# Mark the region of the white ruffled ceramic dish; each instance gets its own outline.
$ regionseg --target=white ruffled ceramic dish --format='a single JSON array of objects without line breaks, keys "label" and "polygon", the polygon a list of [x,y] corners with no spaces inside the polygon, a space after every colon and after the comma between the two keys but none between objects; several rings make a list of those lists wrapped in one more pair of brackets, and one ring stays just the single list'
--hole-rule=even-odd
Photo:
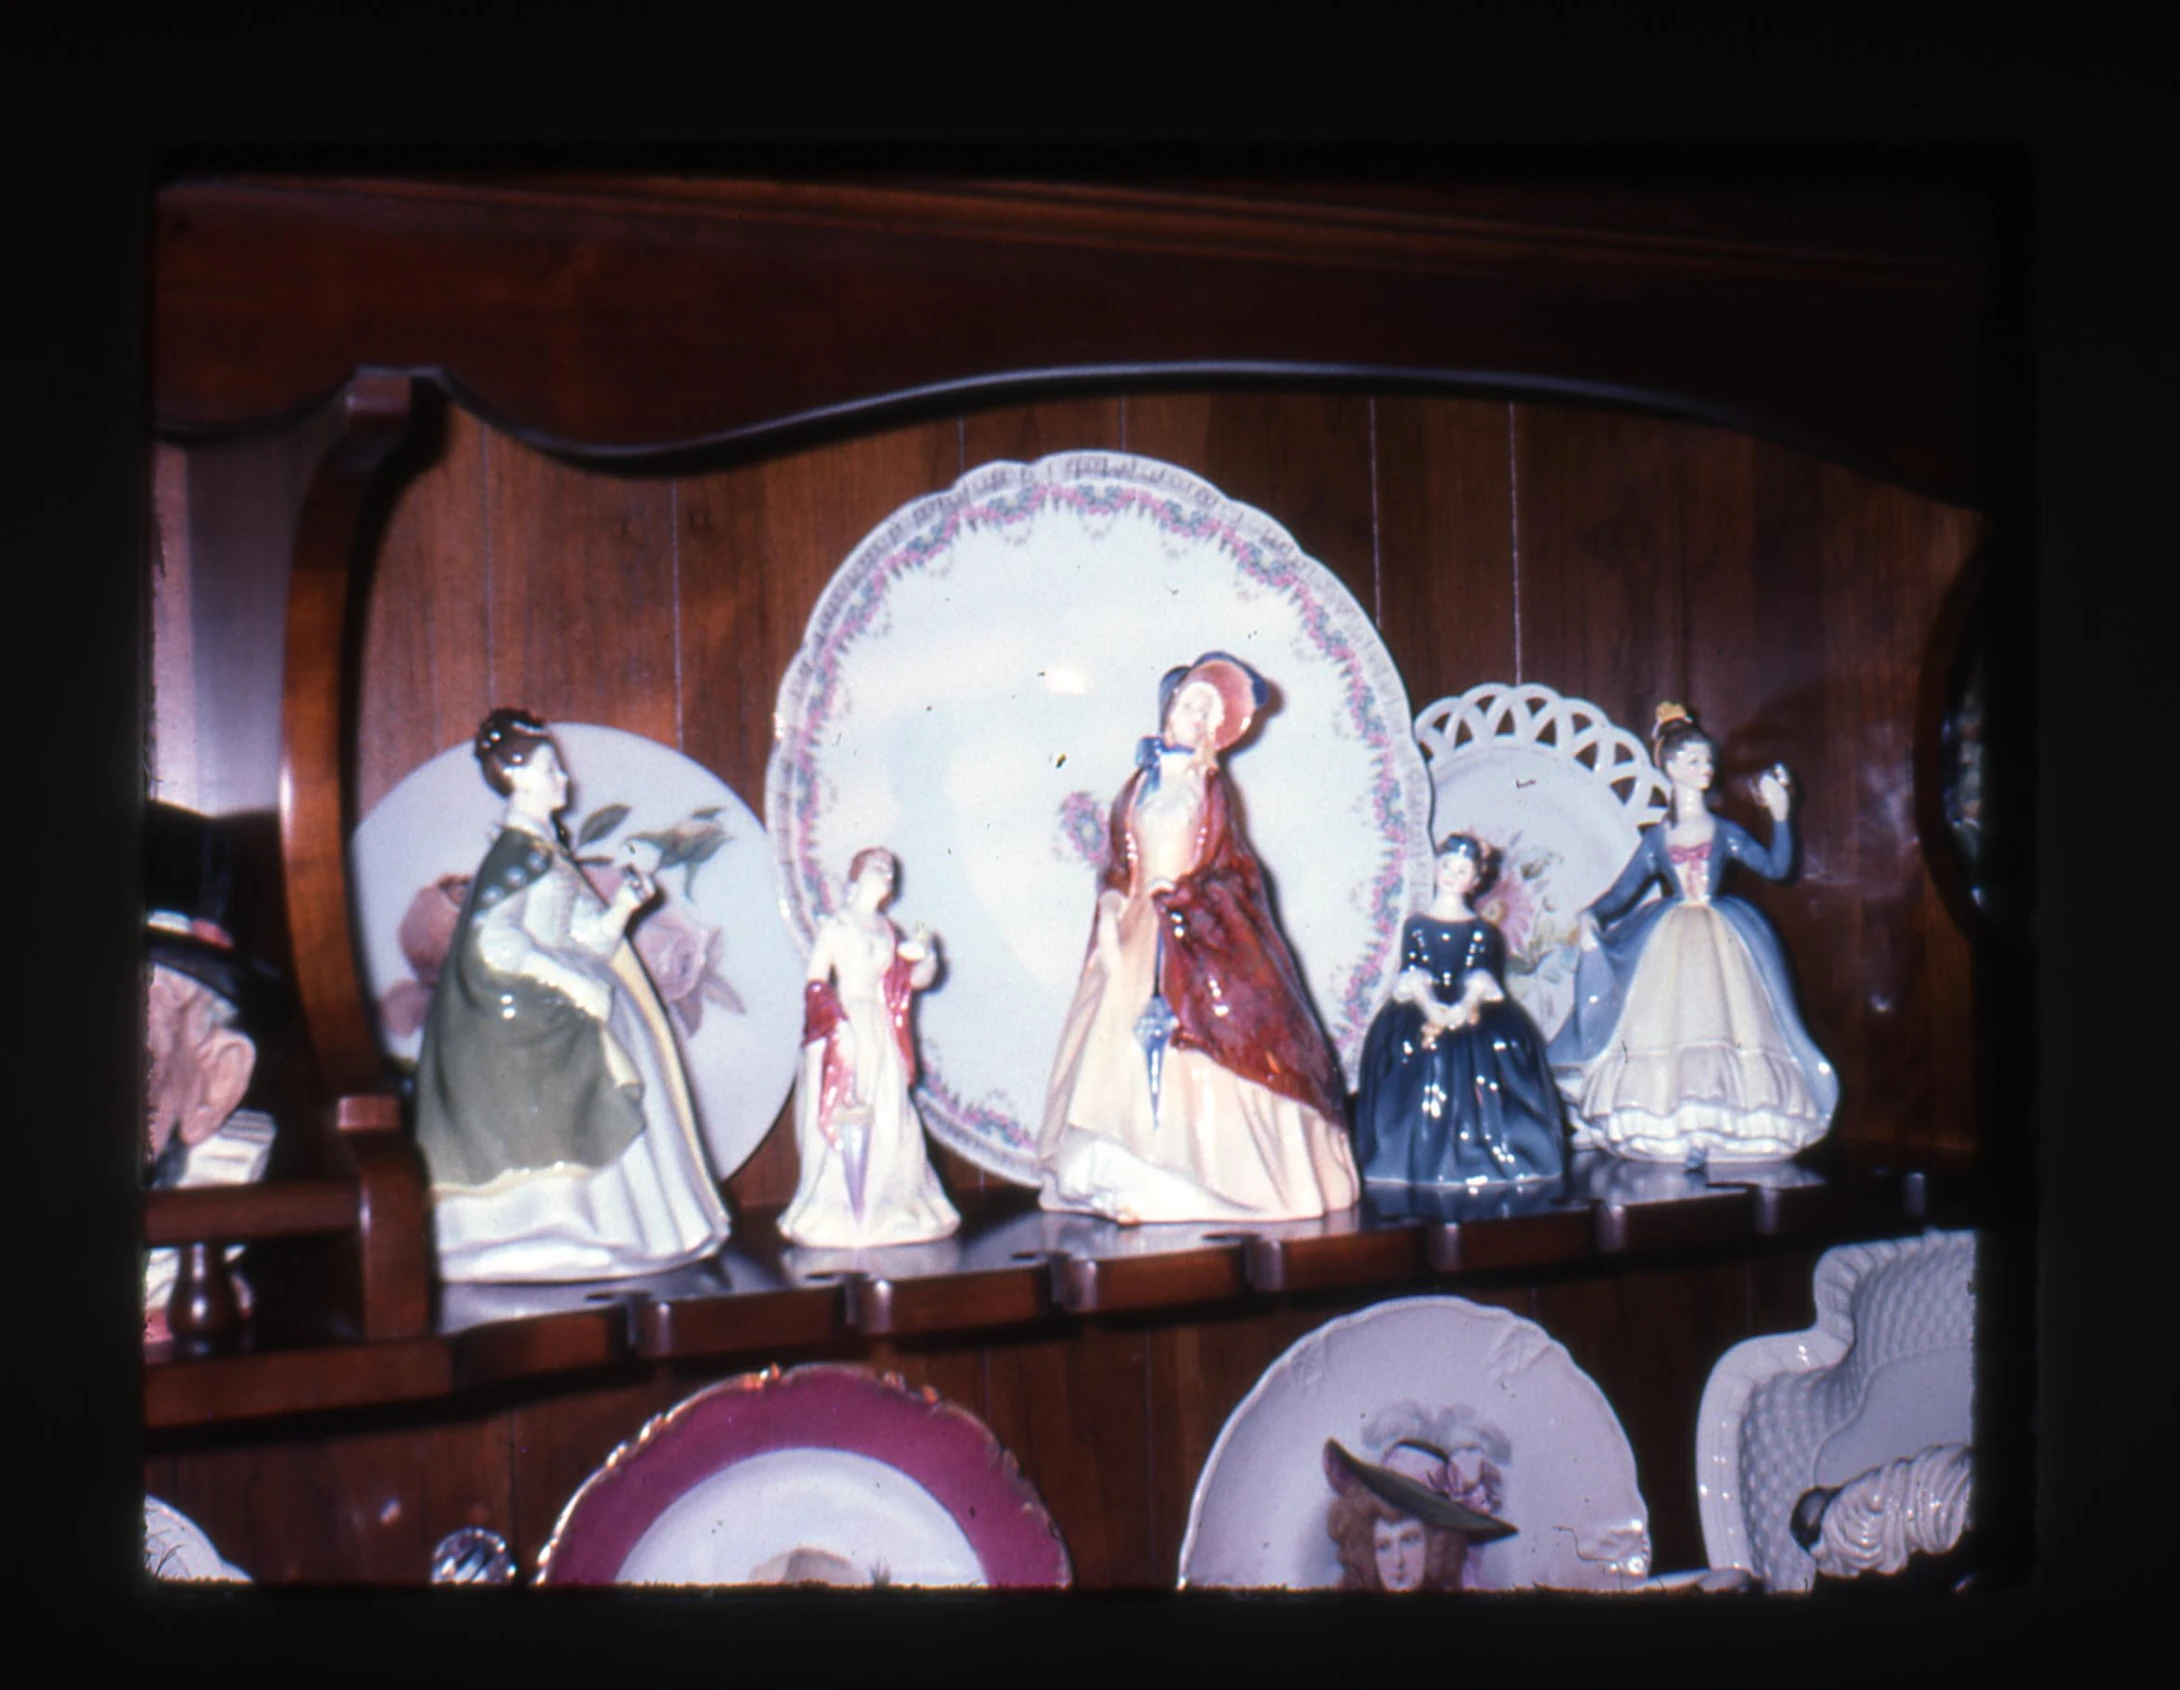
[{"label": "white ruffled ceramic dish", "polygon": [[1585,700],[1563,697],[1547,686],[1488,682],[1428,706],[1416,719],[1415,732],[1427,758],[1434,790],[1433,834],[1468,833],[1501,852],[1499,879],[1478,901],[1480,911],[1499,926],[1508,950],[1507,987],[1549,1040],[1572,1008],[1577,915],[1611,885],[1639,843],[1641,825],[1663,813],[1668,788],[1641,742]]},{"label": "white ruffled ceramic dish", "polygon": [[153,1577],[166,1581],[250,1582],[249,1576],[222,1559],[201,1527],[170,1505],[147,1495],[144,1500],[144,1570]]},{"label": "white ruffled ceramic dish", "polygon": [[1794,1504],[1810,1488],[1835,1486],[1934,1445],[1973,1443],[1974,1233],[1964,1232],[1839,1247],[1822,1256],[1813,1275],[1814,1324],[1806,1330],[1754,1338],[1730,1348],[1714,1367],[1699,1406],[1697,1434],[1698,1502],[1706,1552],[1713,1569],[1746,1569],[1771,1590],[1809,1590],[1815,1581],[1816,1563],[1790,1532]]},{"label": "white ruffled ceramic dish", "polygon": [[[774,1122],[792,1084],[799,1050],[804,969],[802,955],[780,917],[769,843],[757,818],[717,776],[667,746],[622,730],[578,722],[550,725],[573,781],[572,802],[563,819],[580,856],[613,859],[625,841],[638,840],[640,861],[656,869],[662,897],[631,928],[637,951],[669,1011],[715,1175],[724,1181],[752,1154]],[[506,806],[486,785],[466,741],[411,771],[366,817],[351,842],[350,858],[364,973],[384,1050],[406,1064],[417,1058],[423,1014],[468,880],[490,846]]]},{"label": "white ruffled ceramic dish", "polygon": [[1470,1548],[1462,1588],[1620,1591],[1640,1588],[1651,1571],[1647,1516],[1626,1434],[1599,1388],[1539,1326],[1510,1313],[1449,1296],[1388,1301],[1316,1328],[1275,1361],[1227,1420],[1197,1482],[1181,1557],[1183,1587],[1338,1588],[1343,1572],[1327,1523],[1334,1496],[1322,1461],[1328,1438],[1367,1462],[1380,1462],[1394,1441],[1410,1438],[1489,1461],[1489,1514],[1516,1527],[1515,1535]]},{"label": "white ruffled ceramic dish", "polygon": [[836,906],[849,860],[866,845],[887,844],[900,858],[902,911],[938,931],[948,972],[919,1005],[922,1116],[935,1137],[1003,1178],[1035,1184],[1034,1143],[1054,1053],[1087,943],[1110,806],[1131,771],[1137,740],[1157,730],[1157,686],[1165,670],[1217,648],[1250,662],[1275,688],[1276,706],[1226,761],[1295,954],[1352,1082],[1367,1026],[1396,973],[1399,923],[1429,890],[1428,787],[1399,675],[1368,617],[1341,584],[1272,520],[1172,465],[1120,454],[1082,454],[978,467],[949,490],[904,507],[855,548],[822,597],[782,685],[765,801],[788,918],[803,935]]},{"label": "white ruffled ceramic dish", "polygon": [[975,1416],[942,1398],[864,1369],[821,1365],[742,1376],[708,1387],[652,1421],[590,1476],[567,1505],[540,1560],[540,1584],[760,1585],[809,1583],[927,1587],[1065,1587],[1072,1575],[1057,1529],[1013,1459]]}]

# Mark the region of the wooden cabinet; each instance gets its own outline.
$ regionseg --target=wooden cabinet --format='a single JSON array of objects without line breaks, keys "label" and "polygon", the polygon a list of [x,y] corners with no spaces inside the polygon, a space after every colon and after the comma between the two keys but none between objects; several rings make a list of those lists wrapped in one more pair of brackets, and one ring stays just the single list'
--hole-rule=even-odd
[{"label": "wooden cabinet", "polygon": [[[2021,542],[2002,525],[1995,200],[1952,185],[1600,192],[1584,183],[1308,190],[1263,183],[1168,187],[543,179],[427,183],[263,180],[177,183],[158,200],[152,367],[167,542],[196,570],[286,593],[285,669],[258,667],[256,715],[234,703],[203,757],[253,756],[276,856],[318,1072],[301,1120],[327,1216],[315,1303],[262,1323],[248,1350],[148,1368],[146,1480],[260,1579],[419,1581],[436,1537],[471,1522],[506,1532],[528,1570],[574,1486],[646,1417],[721,1374],[827,1356],[871,1360],[980,1412],[1047,1498],[1085,1585],[1170,1585],[1194,1477],[1225,1416],[1271,1358],[1318,1322],[1386,1295],[1438,1285],[1539,1319],[1607,1392],[1634,1441],[1660,1568],[1697,1565],[1693,1412],[1715,1357],[1744,1336],[1806,1322],[1809,1268],[1828,1243],[1942,1223],[2004,1227],[2018,1202],[2019,959],[2005,926],[2012,862],[1997,842],[1983,913],[1933,827],[1934,742],[1962,626],[2016,627]],[[780,677],[830,573],[870,527],[982,461],[1114,447],[1172,461],[1277,518],[1374,616],[1417,707],[1487,679],[1541,681],[1639,725],[1659,697],[1690,698],[1720,737],[1723,784],[1783,757],[1803,784],[1801,877],[1757,896],[1794,958],[1809,1026],[1845,1081],[1821,1186],[1780,1194],[1723,1185],[1676,1204],[1579,1203],[1537,1225],[1334,1226],[1312,1240],[1237,1239],[1166,1256],[1029,1258],[1001,1271],[719,1292],[665,1303],[577,1289],[530,1318],[461,1328],[427,1297],[414,1181],[355,1209],[368,1164],[407,1147],[361,1102],[337,1131],[332,1099],[385,1094],[358,1007],[339,855],[348,828],[402,775],[505,702],[670,743],[755,800]],[[761,1262],[796,1169],[784,1124],[730,1182],[739,1250]],[[1023,1195],[942,1154],[969,1228],[1003,1226]],[[2018,731],[2019,650],[1998,637],[1988,654],[1994,746]],[[2025,1462],[2004,1391],[1983,1394],[1992,1445]],[[269,706],[284,722],[276,770],[247,728]]]}]

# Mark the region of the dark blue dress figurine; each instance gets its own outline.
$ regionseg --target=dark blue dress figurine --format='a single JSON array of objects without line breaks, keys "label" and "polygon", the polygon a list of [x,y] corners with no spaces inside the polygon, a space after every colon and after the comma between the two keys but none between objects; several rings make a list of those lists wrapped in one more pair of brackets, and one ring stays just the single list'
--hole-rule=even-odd
[{"label": "dark blue dress figurine", "polygon": [[1560,1177],[1565,1169],[1559,1097],[1538,1028],[1504,990],[1505,942],[1496,927],[1474,915],[1468,900],[1487,883],[1487,850],[1472,838],[1454,834],[1439,849],[1435,898],[1428,912],[1408,919],[1402,934],[1402,970],[1391,999],[1374,1020],[1364,1047],[1356,1119],[1356,1151],[1366,1182],[1467,1185]]}]

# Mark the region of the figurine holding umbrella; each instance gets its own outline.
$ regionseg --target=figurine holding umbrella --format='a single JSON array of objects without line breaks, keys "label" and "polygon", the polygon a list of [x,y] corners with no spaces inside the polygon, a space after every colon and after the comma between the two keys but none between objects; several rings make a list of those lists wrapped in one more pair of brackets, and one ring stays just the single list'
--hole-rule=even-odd
[{"label": "figurine holding umbrella", "polygon": [[820,923],[806,973],[804,1063],[797,1087],[794,1122],[801,1165],[797,1192],[779,1220],[782,1235],[795,1244],[840,1248],[930,1241],[953,1234],[960,1220],[928,1162],[921,1121],[910,1093],[917,1071],[910,1017],[914,995],[934,985],[939,969],[935,939],[921,926],[906,940],[884,912],[894,893],[898,870],[892,852],[876,846],[858,853],[850,866],[845,906]]},{"label": "figurine holding umbrella", "polygon": [[1112,807],[1090,941],[1049,1081],[1038,1150],[1041,1206],[1131,1222],[1306,1219],[1352,1204],[1361,1191],[1348,1141],[1344,1084],[1330,1043],[1315,1017],[1222,763],[1272,711],[1271,686],[1241,658],[1215,650],[1166,672],[1158,687],[1159,731],[1138,742],[1133,772]]}]

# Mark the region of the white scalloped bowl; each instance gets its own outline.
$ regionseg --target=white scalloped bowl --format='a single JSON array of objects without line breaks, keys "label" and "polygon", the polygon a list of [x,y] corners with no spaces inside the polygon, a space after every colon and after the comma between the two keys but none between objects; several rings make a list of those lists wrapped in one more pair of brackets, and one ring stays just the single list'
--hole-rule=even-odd
[{"label": "white scalloped bowl", "polygon": [[1934,1232],[1914,1239],[1839,1247],[1823,1255],[1813,1275],[1816,1322],[1806,1330],[1751,1339],[1729,1349],[1713,1370],[1699,1407],[1697,1449],[1698,1507],[1710,1565],[1748,1570],[1772,1590],[1809,1590],[1816,1564],[1791,1535],[1788,1522],[1797,1499],[1813,1486],[1833,1486],[1935,1444],[1972,1444],[1975,1234]]}]

